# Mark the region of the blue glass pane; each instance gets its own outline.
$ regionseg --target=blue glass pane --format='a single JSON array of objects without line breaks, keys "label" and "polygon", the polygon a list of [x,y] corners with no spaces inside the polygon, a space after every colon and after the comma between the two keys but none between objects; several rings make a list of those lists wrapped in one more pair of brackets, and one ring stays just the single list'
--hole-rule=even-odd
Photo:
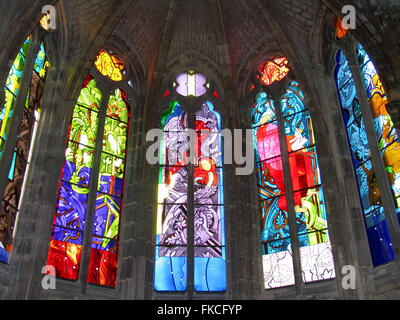
[{"label": "blue glass pane", "polygon": [[9,180],[12,181],[14,180],[14,173],[16,161],[16,152],[14,152],[13,160],[12,161],[11,166],[8,177]]},{"label": "blue glass pane", "polygon": [[261,202],[261,240],[265,243],[264,247],[265,253],[273,253],[287,250],[290,243],[290,236],[288,218],[287,210],[280,209],[282,208],[287,208],[286,195]]},{"label": "blue glass pane", "polygon": [[82,245],[83,236],[83,232],[79,229],[74,229],[76,230],[64,228],[58,226],[54,226],[53,228],[53,232],[52,239],[65,242],[71,243],[77,245]]},{"label": "blue glass pane", "polygon": [[91,248],[108,251],[113,253],[117,253],[118,252],[119,242],[115,240],[107,238],[94,236],[92,238]]},{"label": "blue glass pane", "polygon": [[222,292],[226,290],[226,267],[225,248],[222,248],[222,258],[200,257],[195,257],[194,266],[194,287],[195,291],[212,292]]},{"label": "blue glass pane", "polygon": [[10,253],[5,249],[0,247],[0,261],[6,263],[8,263],[9,259],[9,255]]},{"label": "blue glass pane", "polygon": [[44,78],[46,73],[46,55],[44,45],[42,42],[34,64],[34,68],[41,78]]},{"label": "blue glass pane", "polygon": [[268,94],[264,92],[262,92],[257,95],[256,99],[256,103],[253,107],[251,111],[252,123],[253,128],[276,120],[276,116],[275,109],[273,101],[269,99]]},{"label": "blue glass pane", "polygon": [[187,257],[158,257],[158,248],[157,246],[156,251],[155,271],[154,286],[156,291],[186,291],[187,287]]},{"label": "blue glass pane", "polygon": [[59,197],[58,203],[54,220],[54,224],[60,227],[64,227],[73,230],[79,230],[83,233],[86,214],[86,210],[89,190],[86,188],[81,188],[75,185],[71,185],[70,183],[62,181],[60,186]]},{"label": "blue glass pane", "polygon": [[288,87],[288,88],[286,92],[281,101],[282,105],[282,113],[285,118],[292,116],[295,114],[306,110],[306,107],[305,98],[302,92],[298,83],[296,82],[292,82]]},{"label": "blue glass pane", "polygon": [[388,230],[386,220],[383,220],[377,224],[372,227],[367,228],[367,232],[368,240],[370,248],[371,256],[374,266],[378,266],[389,262],[394,260],[394,253],[392,249],[392,245],[390,240],[390,236]]},{"label": "blue glass pane", "polygon": [[96,206],[95,211],[93,228],[92,232],[94,236],[95,235],[111,239],[118,239],[119,231],[121,200],[120,198],[111,196],[107,194],[99,193],[98,191],[96,198]]},{"label": "blue glass pane", "polygon": [[304,111],[289,116],[283,119],[284,123],[284,127],[288,148],[288,152],[295,151],[307,147],[314,145],[315,141],[312,127],[310,115],[308,111]]}]

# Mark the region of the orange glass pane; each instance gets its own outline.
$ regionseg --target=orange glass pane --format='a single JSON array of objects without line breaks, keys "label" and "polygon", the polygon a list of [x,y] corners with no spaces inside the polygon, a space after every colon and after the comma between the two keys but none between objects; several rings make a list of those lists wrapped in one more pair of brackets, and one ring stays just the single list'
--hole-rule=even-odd
[{"label": "orange glass pane", "polygon": [[288,66],[288,60],[284,57],[278,57],[276,58],[272,58],[268,61],[262,64],[259,69],[260,80],[262,84],[269,86],[275,82],[281,81],[288,74],[290,70]]},{"label": "orange glass pane", "polygon": [[343,27],[342,20],[340,18],[336,18],[335,21],[335,25],[336,35],[337,39],[339,39],[343,38],[346,34],[348,30]]},{"label": "orange glass pane", "polygon": [[125,68],[123,62],[115,56],[111,54],[105,50],[101,50],[99,53],[95,62],[95,65],[99,72],[103,75],[110,78],[113,81],[121,81],[123,78],[123,72],[122,72]]}]

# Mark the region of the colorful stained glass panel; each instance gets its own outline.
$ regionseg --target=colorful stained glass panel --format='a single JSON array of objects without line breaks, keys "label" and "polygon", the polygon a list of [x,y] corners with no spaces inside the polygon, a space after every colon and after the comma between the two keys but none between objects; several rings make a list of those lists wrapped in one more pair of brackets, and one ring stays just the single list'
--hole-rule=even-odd
[{"label": "colorful stained glass panel", "polygon": [[30,37],[28,37],[19,51],[13,63],[6,80],[6,84],[4,89],[5,97],[4,105],[0,108],[0,155],[3,150],[4,144],[4,140],[6,140],[12,116],[16,98],[19,92],[27,54],[30,46],[31,41]]},{"label": "colorful stained glass panel", "polygon": [[119,237],[120,211],[122,202],[120,198],[101,193],[97,193],[96,201],[96,205],[94,218],[93,231],[92,230],[93,235],[99,236],[111,239],[118,239]]},{"label": "colorful stained glass panel", "polygon": [[400,223],[400,208],[399,204],[400,194],[400,141],[398,133],[388,112],[386,107],[388,100],[381,81],[374,64],[369,56],[362,46],[363,45],[359,44],[357,50],[358,57],[359,61],[372,115],[374,119],[374,126],[378,137],[380,149],[383,155],[383,159],[387,174],[388,180],[391,186],[394,197],[395,205]]},{"label": "colorful stained glass panel", "polygon": [[73,115],[70,127],[70,131],[68,139],[81,144],[89,147],[94,148],[97,131],[98,119],[98,113],[87,108],[77,105],[74,109]]},{"label": "colorful stained glass panel", "polygon": [[284,128],[287,142],[288,152],[295,151],[299,150],[305,147],[309,147],[315,145],[315,140],[310,115],[308,111],[303,111],[284,118]]},{"label": "colorful stained glass panel", "polygon": [[347,134],[349,143],[361,201],[370,249],[372,261],[375,266],[383,264],[393,260],[394,255],[392,250],[390,236],[387,230],[386,220],[383,206],[380,197],[380,190],[375,175],[375,170],[371,161],[371,154],[362,114],[358,102],[358,98],[353,78],[348,61],[343,51],[339,51],[337,57],[337,66],[335,71],[336,81],[344,122],[347,130]]},{"label": "colorful stained glass panel", "polygon": [[187,203],[187,185],[188,181],[187,168],[182,166],[180,167],[160,167],[160,180],[158,188],[158,203]]},{"label": "colorful stained glass panel", "polygon": [[[48,264],[53,265],[56,269],[57,276],[73,280],[78,280],[81,254],[81,247],[84,227],[85,223],[91,173],[96,136],[97,122],[97,113],[92,111],[97,111],[101,100],[101,93],[96,86],[96,82],[92,77],[88,76],[78,98],[78,103],[72,117],[68,137],[76,139],[79,143],[68,140],[65,155],[65,160],[62,172],[56,212],[54,217],[53,238],[50,244],[48,259]],[[90,117],[95,114],[94,118]],[[82,140],[83,136],[87,137]],[[89,143],[92,147],[88,147]]]}]

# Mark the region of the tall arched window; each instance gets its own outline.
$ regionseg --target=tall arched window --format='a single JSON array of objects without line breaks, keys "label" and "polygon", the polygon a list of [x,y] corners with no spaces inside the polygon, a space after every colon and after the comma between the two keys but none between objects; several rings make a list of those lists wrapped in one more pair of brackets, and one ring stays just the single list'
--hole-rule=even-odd
[{"label": "tall arched window", "polygon": [[34,36],[29,36],[20,49],[13,63],[8,75],[4,89],[5,100],[0,109],[0,156],[2,167],[0,191],[3,195],[0,214],[0,261],[8,264],[12,248],[12,244],[16,229],[21,200],[23,196],[25,177],[28,171],[31,155],[31,147],[34,143],[36,131],[39,119],[43,92],[45,84],[47,71],[50,64],[47,58],[44,40],[45,32],[37,30]]},{"label": "tall arched window", "polygon": [[[81,261],[86,254],[84,245],[90,243],[90,256],[88,264],[87,282],[110,287],[116,287],[117,277],[120,223],[124,185],[125,163],[127,154],[130,108],[124,85],[118,83],[125,78],[121,71],[122,61],[116,66],[114,62],[119,59],[105,50],[101,50],[95,63],[96,69],[92,71],[97,77],[89,75],[85,81],[75,106],[69,128],[64,161],[60,182],[57,206],[55,214],[47,264],[55,267],[57,277],[73,280],[79,280]],[[103,82],[102,88],[106,87],[109,91],[99,90],[98,82]]]},{"label": "tall arched window", "polygon": [[[185,106],[176,100],[172,100],[168,110],[162,115],[161,126],[164,135],[161,143],[160,166],[158,192],[155,270],[154,286],[156,291],[168,291],[172,292],[192,290],[201,292],[226,291],[226,260],[224,218],[222,153],[221,152],[221,119],[212,102],[203,98],[194,100],[192,106]],[[188,72],[178,76],[171,90],[177,92],[170,97],[188,96],[200,97],[206,94],[210,87],[205,77],[194,72]],[[190,153],[190,139],[189,127],[192,131],[194,155]],[[188,278],[190,278],[193,288],[188,288]],[[190,264],[194,274],[188,274]]]},{"label": "tall arched window", "polygon": [[[303,92],[296,81],[287,82],[286,90],[281,94],[279,99],[273,99],[269,93],[272,84],[284,85],[284,80],[291,70],[285,57],[272,57],[262,64],[257,73],[259,92],[256,97],[256,101],[251,110],[251,115],[257,166],[259,194],[264,281],[264,288],[269,289],[293,285],[295,284],[295,273],[293,261],[293,250],[299,250],[302,279],[306,282],[330,279],[335,277],[334,264],[329,236],[325,202],[311,118]],[[297,247],[293,247],[293,237],[297,237]],[[296,221],[295,225],[289,225],[291,221]],[[291,220],[290,215],[296,218]]]},{"label": "tall arched window", "polygon": [[[335,72],[335,78],[345,126],[351,153],[367,234],[373,266],[377,266],[395,260],[390,234],[387,223],[387,213],[384,204],[384,198],[381,190],[384,186],[377,181],[376,166],[381,164],[373,160],[374,155],[370,147],[378,142],[380,153],[377,158],[382,160],[388,183],[391,189],[391,197],[394,201],[388,206],[393,206],[398,218],[400,214],[400,150],[399,137],[386,108],[388,101],[383,87],[375,67],[369,56],[359,43],[356,54],[352,57],[358,64],[364,86],[357,84],[353,77],[353,71],[343,49],[337,53],[337,64]],[[374,127],[377,139],[367,134],[367,126]],[[359,100],[359,90],[365,90],[368,101]],[[365,116],[368,111],[372,117],[372,123]],[[369,108],[363,108],[363,105],[369,105]]]}]

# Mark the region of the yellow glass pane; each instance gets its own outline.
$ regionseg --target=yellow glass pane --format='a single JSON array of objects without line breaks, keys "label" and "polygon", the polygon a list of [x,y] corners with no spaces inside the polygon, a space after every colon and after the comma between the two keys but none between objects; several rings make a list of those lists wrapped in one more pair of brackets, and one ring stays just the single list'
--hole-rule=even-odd
[{"label": "yellow glass pane", "polygon": [[101,50],[99,53],[95,62],[95,66],[102,75],[107,77],[114,81],[121,81],[123,78],[123,74],[122,72],[125,68],[122,61],[115,56],[111,54],[105,50]]},{"label": "yellow glass pane", "polygon": [[42,18],[40,21],[40,23],[44,30],[49,31],[50,27],[50,14],[48,13],[46,13]]}]

